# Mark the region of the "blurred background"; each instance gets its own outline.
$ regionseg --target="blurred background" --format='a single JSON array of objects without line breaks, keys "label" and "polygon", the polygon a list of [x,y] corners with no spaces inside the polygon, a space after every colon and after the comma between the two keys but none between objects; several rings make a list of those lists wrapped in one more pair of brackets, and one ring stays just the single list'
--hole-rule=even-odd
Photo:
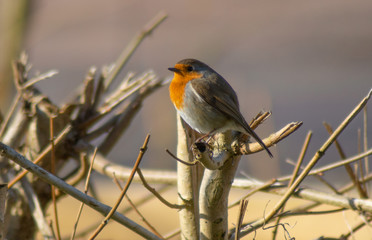
[{"label": "blurred background", "polygon": [[[23,50],[28,53],[32,64],[31,76],[53,69],[59,70],[59,74],[51,79],[38,83],[38,87],[56,103],[61,104],[83,80],[90,66],[101,67],[115,62],[121,52],[146,23],[161,11],[165,12],[170,16],[140,46],[118,79],[122,79],[129,70],[139,73],[152,68],[161,79],[173,76],[167,69],[181,59],[193,57],[203,61],[212,67],[228,80],[238,94],[243,115],[249,121],[261,110],[272,110],[272,117],[257,129],[257,134],[263,138],[293,121],[304,121],[303,127],[271,149],[275,157],[271,160],[265,152],[246,157],[240,162],[240,170],[256,178],[264,180],[290,173],[293,167],[285,162],[288,158],[296,161],[308,130],[314,131],[305,161],[306,163],[329,136],[321,123],[325,120],[335,128],[372,88],[372,2],[364,0],[322,0],[304,1],[282,0],[191,1],[109,0],[52,1],[44,0],[0,0],[0,111],[5,115],[15,94],[10,64]],[[177,162],[165,152],[166,147],[176,153],[176,114],[168,96],[167,85],[149,97],[128,131],[108,157],[114,161],[131,167],[147,133],[151,134],[149,149],[140,165],[147,168],[174,170]],[[346,217],[344,213],[340,213],[331,219],[324,216],[288,220],[293,236],[303,239],[312,239],[323,234],[338,236],[360,219],[356,214]],[[155,200],[141,208],[147,217],[163,234],[178,227],[177,214]],[[342,134],[339,139],[347,156],[358,154],[358,130],[364,125],[360,114]],[[247,221],[261,216],[269,201],[274,204],[278,197],[261,193],[250,198]],[[79,202],[67,197],[61,207],[63,234],[69,234]],[[134,240],[140,238],[116,223],[112,223],[101,239],[115,239],[119,236]],[[106,204],[114,204],[118,190],[110,183],[110,188],[99,189]],[[340,185],[345,181],[349,181],[344,169],[327,173],[325,177]],[[339,157],[333,145],[317,166],[337,161]],[[99,221],[102,217],[86,207],[81,227],[90,220]],[[139,185],[131,187],[129,194],[137,199],[146,193]],[[175,190],[165,196],[174,203],[177,196]],[[271,239],[270,231],[264,231],[268,237],[258,235],[258,239]],[[233,190],[231,196],[235,200],[242,191]],[[369,106],[369,124],[372,118],[372,110]],[[141,222],[133,213],[129,217]],[[360,240],[372,235],[368,231]],[[234,212],[230,217],[235,222]],[[372,139],[370,130],[368,137]]]},{"label": "blurred background", "polygon": [[[182,59],[192,57],[203,61],[212,67],[228,80],[238,94],[243,115],[249,121],[261,110],[272,110],[272,117],[256,131],[262,138],[292,121],[304,121],[302,128],[273,148],[274,161],[263,152],[241,160],[240,170],[263,180],[290,173],[292,168],[285,160],[297,158],[308,130],[314,131],[306,161],[310,158],[329,136],[321,124],[325,120],[335,128],[372,88],[372,2],[363,0],[263,1],[254,0],[244,1],[179,1],[111,0],[49,1],[45,0],[27,1],[14,0],[10,1],[0,0],[0,82],[1,112],[5,114],[15,93],[12,81],[10,62],[24,49],[29,55],[32,68],[31,75],[55,69],[60,73],[51,79],[38,83],[38,87],[56,103],[62,103],[83,80],[90,66],[100,67],[115,62],[121,51],[149,20],[163,10],[170,17],[144,41],[120,76],[120,80],[129,71],[140,73],[151,68],[162,78],[172,76],[167,69]],[[176,153],[176,114],[168,96],[168,88],[164,87],[148,98],[142,110],[120,142],[109,156],[112,160],[131,166],[147,133],[152,135],[148,152],[142,164],[147,168],[166,169],[175,169],[176,163],[163,149],[167,148]],[[357,131],[362,125],[362,116],[358,116],[340,137],[340,141],[348,157],[358,153]],[[331,147],[318,166],[340,159],[335,148]],[[327,176],[336,176],[335,171]],[[371,130],[368,139],[372,139]]]}]

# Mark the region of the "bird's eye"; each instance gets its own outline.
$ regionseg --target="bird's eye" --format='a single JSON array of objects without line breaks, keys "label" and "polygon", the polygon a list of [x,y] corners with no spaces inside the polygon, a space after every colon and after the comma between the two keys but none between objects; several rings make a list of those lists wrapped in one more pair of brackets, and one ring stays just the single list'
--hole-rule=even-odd
[{"label": "bird's eye", "polygon": [[194,70],[193,66],[187,66],[186,70],[189,72],[194,71]]}]

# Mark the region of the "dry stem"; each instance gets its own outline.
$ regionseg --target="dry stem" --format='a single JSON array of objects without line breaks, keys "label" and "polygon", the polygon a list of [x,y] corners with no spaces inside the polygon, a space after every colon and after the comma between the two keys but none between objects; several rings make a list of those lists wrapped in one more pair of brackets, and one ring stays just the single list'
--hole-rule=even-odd
[{"label": "dry stem", "polygon": [[[290,188],[286,192],[282,198],[274,207],[263,219],[256,222],[252,224],[253,228],[261,226],[266,222],[271,220],[274,216],[282,207],[285,203],[295,191],[300,184],[319,160],[325,153],[326,151],[346,127],[355,117],[367,103],[372,94],[372,89],[368,94],[354,109],[346,118],[337,128],[334,132],[316,153],[304,169]],[[349,199],[348,203],[357,206],[359,205],[357,201],[350,201]],[[372,209],[372,202],[366,204],[366,207]],[[249,229],[246,233],[250,232]],[[245,233],[242,234],[245,235]]]},{"label": "dry stem", "polygon": [[[18,153],[15,150],[0,142],[0,154],[4,157],[8,158],[17,164],[31,172],[47,183],[54,185],[66,193],[89,206],[93,209],[103,214],[107,215],[111,209],[110,207],[85,194],[73,187],[69,185],[59,178],[49,173],[49,172],[35,164]],[[147,239],[156,239],[161,240],[157,236],[142,227],[119,213],[115,212],[111,218],[124,226],[128,228]]]},{"label": "dry stem", "polygon": [[115,212],[119,206],[127,191],[132,181],[136,171],[147,149],[147,146],[149,141],[150,135],[147,135],[147,136],[143,145],[140,150],[140,152],[138,156],[129,178],[118,199],[114,206],[107,215],[100,225],[96,230],[91,236],[89,239],[91,240],[95,239],[107,224],[108,222],[113,216]]}]

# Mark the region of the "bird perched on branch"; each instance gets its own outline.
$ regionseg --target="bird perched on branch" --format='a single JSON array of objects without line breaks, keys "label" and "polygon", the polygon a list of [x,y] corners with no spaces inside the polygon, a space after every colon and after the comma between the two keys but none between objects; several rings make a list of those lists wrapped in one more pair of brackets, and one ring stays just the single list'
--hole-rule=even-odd
[{"label": "bird perched on branch", "polygon": [[171,101],[182,118],[191,128],[201,133],[209,136],[215,133],[222,132],[229,130],[234,130],[251,136],[266,150],[270,157],[273,157],[270,151],[258,136],[249,126],[239,110],[239,105],[236,93],[226,80],[209,66],[202,62],[194,59],[185,59],[180,61],[173,67],[168,69],[175,73],[169,88]]}]

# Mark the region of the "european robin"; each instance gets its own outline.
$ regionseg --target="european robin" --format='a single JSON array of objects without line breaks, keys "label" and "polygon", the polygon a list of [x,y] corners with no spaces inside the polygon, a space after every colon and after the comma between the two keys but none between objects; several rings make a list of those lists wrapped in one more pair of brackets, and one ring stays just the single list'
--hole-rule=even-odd
[{"label": "european robin", "polygon": [[223,132],[230,130],[234,130],[251,136],[266,150],[270,157],[273,156],[267,147],[253,130],[249,126],[239,110],[239,103],[236,93],[226,80],[209,66],[202,62],[194,59],[185,59],[180,61],[172,68],[167,68],[171,71],[175,73],[169,88],[170,94],[170,98],[174,105],[177,111],[185,122],[193,129],[200,133],[210,135],[214,133]]}]

